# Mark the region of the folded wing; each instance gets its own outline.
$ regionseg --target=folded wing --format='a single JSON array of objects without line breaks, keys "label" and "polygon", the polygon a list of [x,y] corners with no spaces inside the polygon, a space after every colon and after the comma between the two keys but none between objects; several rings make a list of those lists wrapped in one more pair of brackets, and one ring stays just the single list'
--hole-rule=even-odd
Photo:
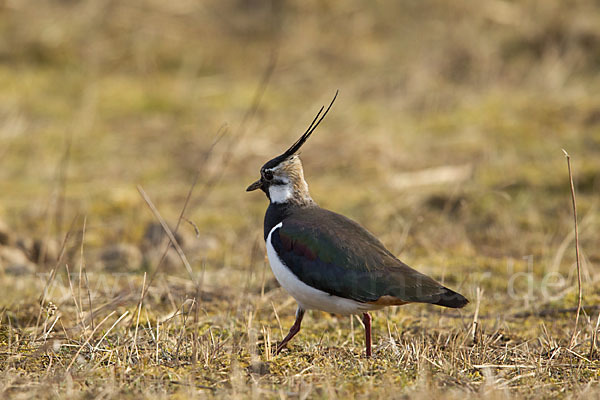
[{"label": "folded wing", "polygon": [[287,267],[304,283],[330,294],[362,302],[388,305],[415,302],[435,304],[447,307],[460,308],[467,304],[468,300],[461,295],[443,286],[431,278],[407,266],[387,250],[380,241],[355,222],[343,216],[321,208],[316,207],[304,209],[285,219],[281,228],[275,230],[271,238],[273,247]]}]

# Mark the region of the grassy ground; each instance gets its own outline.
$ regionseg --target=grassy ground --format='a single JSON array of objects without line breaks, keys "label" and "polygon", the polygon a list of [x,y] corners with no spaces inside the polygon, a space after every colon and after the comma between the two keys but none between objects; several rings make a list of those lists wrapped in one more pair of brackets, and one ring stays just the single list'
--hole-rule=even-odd
[{"label": "grassy ground", "polygon": [[[29,273],[0,265],[0,391],[2,397],[79,398],[202,397],[353,398],[588,397],[599,395],[600,357],[591,345],[600,307],[598,194],[600,190],[600,8],[594,1],[461,1],[352,2],[170,1],[47,1],[0,2],[0,218],[8,228],[3,250],[36,240],[54,250]],[[291,144],[338,88],[340,99],[301,154],[312,195],[321,205],[354,218],[378,236],[402,260],[466,295],[472,303],[461,311],[414,305],[374,312],[374,358],[363,358],[363,332],[360,320],[309,311],[300,334],[279,357],[271,352],[293,322],[295,303],[276,283],[263,256],[262,217],[268,201],[260,194],[243,191],[258,176],[259,166]],[[166,221],[175,229],[189,190],[194,188],[178,230],[194,279],[174,253],[158,268],[164,245],[143,239],[155,217],[135,187],[140,184]],[[564,148],[572,155],[577,193],[585,307],[571,347],[577,292],[572,212]],[[142,248],[141,259],[124,257],[109,269],[101,260],[116,244]],[[472,329],[478,307],[477,330]],[[64,241],[64,255],[56,262]]]}]

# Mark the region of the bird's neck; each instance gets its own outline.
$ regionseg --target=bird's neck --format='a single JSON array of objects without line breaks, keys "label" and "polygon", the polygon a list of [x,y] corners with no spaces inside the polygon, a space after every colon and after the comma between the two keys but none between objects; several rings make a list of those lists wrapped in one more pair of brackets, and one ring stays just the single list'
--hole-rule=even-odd
[{"label": "bird's neck", "polygon": [[306,191],[307,197],[302,200],[298,199],[291,199],[285,202],[275,202],[271,201],[265,215],[264,222],[264,239],[266,240],[270,231],[279,223],[281,222],[293,212],[299,208],[314,207],[318,207],[316,203],[310,197]]},{"label": "bird's neck", "polygon": [[300,179],[291,179],[284,184],[269,186],[269,196],[270,203],[275,205],[284,204],[292,205],[298,207],[302,207],[311,206],[315,204],[314,200],[311,198],[306,181],[300,177]]},{"label": "bird's neck", "polygon": [[279,223],[288,216],[291,211],[291,206],[287,203],[273,203],[271,202],[265,214],[264,221],[264,240],[266,240],[271,230]]}]

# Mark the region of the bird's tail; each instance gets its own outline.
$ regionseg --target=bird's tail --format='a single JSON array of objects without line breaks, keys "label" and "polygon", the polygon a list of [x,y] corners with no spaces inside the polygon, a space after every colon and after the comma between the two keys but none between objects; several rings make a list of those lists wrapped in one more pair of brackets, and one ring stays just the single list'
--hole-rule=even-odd
[{"label": "bird's tail", "polygon": [[456,292],[444,287],[444,291],[441,295],[439,301],[431,304],[433,304],[451,308],[463,308],[470,301],[460,294]]}]

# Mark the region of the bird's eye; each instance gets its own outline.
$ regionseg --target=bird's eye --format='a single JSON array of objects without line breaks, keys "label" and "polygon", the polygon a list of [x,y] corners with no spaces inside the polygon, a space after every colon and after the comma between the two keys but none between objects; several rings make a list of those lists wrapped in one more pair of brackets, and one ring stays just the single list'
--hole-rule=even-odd
[{"label": "bird's eye", "polygon": [[263,174],[264,178],[268,181],[272,180],[273,178],[273,172],[269,170],[265,170]]}]

